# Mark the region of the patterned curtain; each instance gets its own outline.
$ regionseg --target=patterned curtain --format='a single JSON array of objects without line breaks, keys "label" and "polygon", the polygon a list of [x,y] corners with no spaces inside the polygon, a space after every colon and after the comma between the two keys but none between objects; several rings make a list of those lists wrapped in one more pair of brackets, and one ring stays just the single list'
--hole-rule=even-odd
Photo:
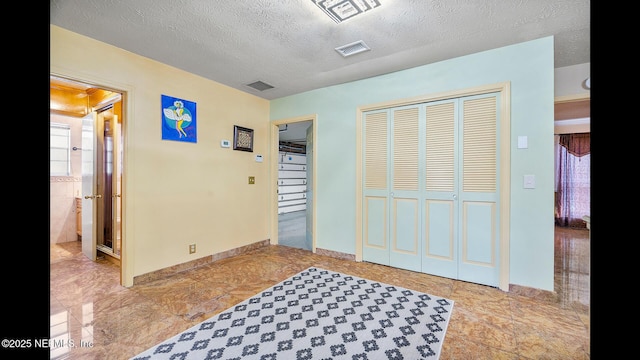
[{"label": "patterned curtain", "polygon": [[560,134],[557,139],[556,154],[556,188],[555,211],[555,225],[567,227],[586,228],[586,224],[582,217],[586,215],[590,216],[590,133]]}]

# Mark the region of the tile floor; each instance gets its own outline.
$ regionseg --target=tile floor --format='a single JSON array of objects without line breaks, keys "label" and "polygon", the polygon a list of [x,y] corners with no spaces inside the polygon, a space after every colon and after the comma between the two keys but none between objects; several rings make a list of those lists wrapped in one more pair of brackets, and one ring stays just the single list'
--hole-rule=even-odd
[{"label": "tile floor", "polygon": [[278,244],[308,250],[312,250],[312,244],[306,241],[306,211],[296,211],[294,212],[286,213],[278,215]]},{"label": "tile floor", "polygon": [[50,325],[52,341],[73,340],[76,347],[51,347],[51,359],[127,359],[160,342],[283,280],[308,267],[315,266],[409,288],[454,300],[455,305],[442,350],[441,359],[590,359],[590,242],[588,230],[562,229],[556,228],[555,292],[541,294],[531,289],[518,288],[507,293],[495,288],[369,263],[341,260],[286,246],[267,246],[249,253],[225,259],[170,277],[127,288],[119,285],[119,267],[104,259],[93,262],[82,256],[80,242],[71,242],[52,245],[50,255]]}]

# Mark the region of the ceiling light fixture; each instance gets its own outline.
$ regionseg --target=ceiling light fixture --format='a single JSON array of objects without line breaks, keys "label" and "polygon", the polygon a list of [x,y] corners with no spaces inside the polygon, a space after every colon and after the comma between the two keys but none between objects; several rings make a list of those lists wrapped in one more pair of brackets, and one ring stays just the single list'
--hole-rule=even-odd
[{"label": "ceiling light fixture", "polygon": [[381,5],[378,0],[310,0],[321,9],[333,20],[338,23],[377,7]]}]

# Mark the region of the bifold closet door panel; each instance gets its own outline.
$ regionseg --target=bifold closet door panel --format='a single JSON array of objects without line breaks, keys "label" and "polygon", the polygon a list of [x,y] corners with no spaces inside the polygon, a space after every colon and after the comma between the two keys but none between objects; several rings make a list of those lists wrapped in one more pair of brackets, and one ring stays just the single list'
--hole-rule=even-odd
[{"label": "bifold closet door panel", "polygon": [[426,133],[423,145],[426,153],[424,167],[424,181],[425,197],[423,203],[424,207],[423,236],[424,249],[422,259],[422,272],[455,279],[458,277],[458,216],[458,203],[457,198],[458,176],[456,165],[458,158],[458,139],[456,135],[458,130],[458,103],[456,99],[429,103],[425,105],[425,113]]},{"label": "bifold closet door panel", "polygon": [[391,112],[391,120],[390,124],[391,132],[391,187],[390,200],[392,205],[390,217],[391,233],[390,238],[391,244],[389,254],[389,265],[395,267],[416,271],[421,271],[421,231],[420,181],[420,136],[423,132],[420,123],[420,106],[413,106],[394,108]]},{"label": "bifold closet door panel", "polygon": [[364,141],[363,158],[364,162],[363,231],[363,260],[416,271],[420,271],[421,234],[420,175],[420,150],[419,146],[420,134],[420,106],[409,106],[374,112],[366,113],[363,120]]},{"label": "bifold closet door panel", "polygon": [[363,260],[384,265],[389,265],[389,202],[389,153],[388,149],[389,139],[388,110],[364,114],[363,121],[363,201],[362,205],[363,213]]},{"label": "bifold closet door panel", "polygon": [[461,177],[460,192],[460,218],[461,224],[459,228],[460,250],[458,279],[491,286],[499,286],[500,250],[499,239],[499,161],[500,152],[499,143],[500,125],[499,98],[495,93],[461,98],[462,123],[459,136],[463,139],[460,149],[461,156],[460,167]]}]

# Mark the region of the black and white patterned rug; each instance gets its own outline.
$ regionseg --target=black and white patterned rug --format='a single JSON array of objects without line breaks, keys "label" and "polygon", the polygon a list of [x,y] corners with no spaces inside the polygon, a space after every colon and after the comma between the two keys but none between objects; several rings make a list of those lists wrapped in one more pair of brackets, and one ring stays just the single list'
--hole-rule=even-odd
[{"label": "black and white patterned rug", "polygon": [[311,267],[151,348],[132,358],[136,360],[149,359],[215,359],[234,360],[257,359],[261,360],[292,359],[313,359],[328,360],[332,359],[371,360],[392,359],[397,360],[438,359],[454,304],[452,300],[332,271]]}]

